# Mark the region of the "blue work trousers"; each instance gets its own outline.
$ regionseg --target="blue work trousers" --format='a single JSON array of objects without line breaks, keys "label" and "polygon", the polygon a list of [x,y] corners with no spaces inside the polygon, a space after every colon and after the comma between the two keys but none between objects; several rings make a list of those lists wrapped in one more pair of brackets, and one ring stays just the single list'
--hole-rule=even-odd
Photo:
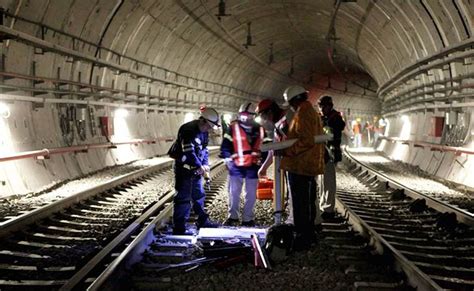
[{"label": "blue work trousers", "polygon": [[192,171],[179,167],[175,167],[175,188],[177,192],[174,198],[174,210],[173,219],[174,229],[178,231],[184,231],[186,222],[189,218],[191,209],[191,202],[194,213],[198,216],[198,223],[205,223],[208,218],[208,214],[204,210],[205,194],[203,187],[201,175],[197,175]]}]

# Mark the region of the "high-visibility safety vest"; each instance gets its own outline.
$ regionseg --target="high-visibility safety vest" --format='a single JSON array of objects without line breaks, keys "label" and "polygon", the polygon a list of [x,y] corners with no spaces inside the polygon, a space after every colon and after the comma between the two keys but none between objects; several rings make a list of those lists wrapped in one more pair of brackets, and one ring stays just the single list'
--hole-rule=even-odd
[{"label": "high-visibility safety vest", "polygon": [[247,134],[244,129],[240,126],[238,122],[234,122],[229,126],[231,126],[232,132],[233,137],[232,137],[234,149],[234,154],[231,156],[236,166],[242,166],[246,167],[257,163],[260,157],[260,147],[262,143],[264,136],[264,132],[263,127],[259,127],[259,133],[256,139],[251,146],[248,140]]}]

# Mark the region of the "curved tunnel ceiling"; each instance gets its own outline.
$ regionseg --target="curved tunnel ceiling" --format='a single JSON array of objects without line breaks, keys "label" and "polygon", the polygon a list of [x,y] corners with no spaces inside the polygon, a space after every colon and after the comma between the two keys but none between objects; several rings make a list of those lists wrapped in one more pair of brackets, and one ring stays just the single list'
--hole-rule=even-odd
[{"label": "curved tunnel ceiling", "polygon": [[[2,5],[9,13],[58,30],[147,63],[184,76],[232,87],[248,93],[244,98],[278,97],[287,85],[298,83],[323,90],[329,87],[331,78],[364,89],[364,93],[375,98],[377,88],[389,80],[404,68],[415,63],[418,59],[435,53],[444,48],[470,38],[472,34],[473,3],[469,0],[370,1],[366,0],[351,1],[303,0],[298,1],[180,0],[153,1],[149,0],[64,0],[8,1],[4,0]],[[36,36],[42,34],[37,26],[17,20],[7,19],[7,25],[11,28]],[[89,80],[99,73],[103,84],[117,77],[107,76],[106,72],[94,73],[94,66],[84,67]],[[6,53],[10,60],[5,63],[8,70],[21,72],[29,69],[16,67],[18,60],[13,60],[14,51]],[[55,34],[43,36],[46,40],[67,47],[72,45]],[[110,60],[113,56],[98,56],[97,50],[83,47],[77,49],[85,53]],[[41,68],[44,75],[54,75],[54,66]],[[220,2],[225,4],[225,16],[217,17]],[[248,23],[251,23],[250,32],[253,45],[245,47],[248,35]],[[55,60],[55,65],[66,66],[63,61]]]}]

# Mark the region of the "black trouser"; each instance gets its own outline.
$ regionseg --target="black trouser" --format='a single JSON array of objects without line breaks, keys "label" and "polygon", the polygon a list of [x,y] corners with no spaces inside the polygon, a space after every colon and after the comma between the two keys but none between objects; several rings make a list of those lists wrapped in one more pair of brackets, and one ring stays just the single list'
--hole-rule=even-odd
[{"label": "black trouser", "polygon": [[301,240],[304,243],[309,243],[310,245],[314,230],[314,222],[316,215],[316,192],[317,184],[314,176],[309,176],[301,175],[290,172],[288,172],[288,181],[290,194],[292,195],[294,222],[297,239]]}]

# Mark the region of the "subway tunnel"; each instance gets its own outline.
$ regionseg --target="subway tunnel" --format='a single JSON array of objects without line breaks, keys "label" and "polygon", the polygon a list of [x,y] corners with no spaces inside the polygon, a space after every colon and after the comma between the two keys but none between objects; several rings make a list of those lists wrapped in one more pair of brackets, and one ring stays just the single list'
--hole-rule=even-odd
[{"label": "subway tunnel", "polygon": [[[271,99],[283,106],[285,88],[297,85],[305,88],[316,111],[321,96],[331,96],[335,107],[346,122],[343,141],[348,150],[363,160],[376,153],[381,172],[388,172],[388,161],[403,164],[403,169],[416,169],[414,176],[429,177],[466,194],[469,210],[461,209],[468,218],[464,218],[439,209],[428,201],[428,206],[446,214],[442,222],[434,222],[437,228],[454,225],[454,233],[441,237],[468,252],[465,259],[462,254],[449,262],[460,267],[460,272],[447,279],[434,271],[428,276],[437,283],[426,288],[421,278],[409,279],[410,286],[425,290],[474,286],[472,279],[472,241],[474,170],[473,120],[474,74],[474,0],[160,0],[0,0],[0,238],[3,246],[12,243],[3,237],[19,231],[10,226],[10,207],[20,216],[31,210],[11,202],[21,198],[24,203],[55,208],[57,196],[50,207],[40,197],[70,183],[79,192],[97,186],[84,184],[83,179],[107,171],[108,181],[123,181],[124,165],[135,171],[146,165],[162,172],[151,189],[168,193],[172,192],[171,161],[166,155],[181,125],[197,118],[204,107],[215,108],[224,123],[235,118],[241,104]],[[365,175],[371,170],[362,170],[352,165],[337,168],[338,174],[355,170],[362,179],[360,190],[370,186],[373,192],[394,186]],[[215,185],[206,185],[211,193],[224,188],[223,168],[212,173]],[[344,197],[358,183],[345,176],[337,176],[342,183],[340,196]],[[13,273],[16,260],[8,266],[9,251],[0,250],[0,269]],[[356,148],[354,129],[358,123],[365,128],[364,147]],[[62,280],[40,282],[42,287],[66,290],[73,288]],[[210,142],[215,154],[222,141],[222,132],[218,130],[210,134]],[[144,181],[139,181],[106,191],[105,196],[128,191]],[[145,205],[151,198],[144,191],[132,199],[143,205],[142,213],[154,208]],[[15,288],[24,286],[5,275],[0,275],[0,285]],[[422,213],[432,220],[418,220],[411,224],[433,225],[432,213]],[[343,289],[349,285],[337,285],[338,272],[329,286]],[[380,287],[406,288],[406,282],[393,285],[373,285]],[[211,157],[213,169],[219,169],[220,158]],[[388,193],[401,204],[394,196],[407,194],[410,190]],[[60,213],[78,210],[68,204]],[[20,229],[20,244],[24,244],[24,229]],[[30,218],[29,224],[38,224],[39,218]],[[415,233],[408,224],[402,231]],[[268,202],[264,213],[273,213]],[[88,248],[104,248],[91,243]],[[431,233],[429,239],[436,240],[438,236]],[[375,143],[374,128],[379,130]],[[397,212],[391,208],[385,212],[392,214]],[[359,204],[370,204],[366,198]],[[310,288],[311,282],[299,289]],[[436,249],[451,250],[451,246]]]},{"label": "subway tunnel", "polygon": [[[8,157],[27,152],[89,144],[138,140],[154,142],[120,146],[113,150],[102,148],[54,155],[42,154],[49,160],[18,159],[2,164],[1,181],[1,196],[26,193],[110,166],[165,153],[175,133],[187,114],[191,119],[201,105],[212,106],[222,114],[235,112],[242,102],[271,98],[282,101],[282,93],[287,86],[298,84],[308,89],[313,103],[324,93],[334,97],[335,107],[349,119],[384,117],[390,124],[381,150],[394,157],[450,180],[472,186],[471,101],[473,90],[472,40],[474,3],[470,0],[434,1],[206,1],[1,1],[2,79],[2,155]],[[114,132],[104,132],[104,124],[114,125]]]}]

